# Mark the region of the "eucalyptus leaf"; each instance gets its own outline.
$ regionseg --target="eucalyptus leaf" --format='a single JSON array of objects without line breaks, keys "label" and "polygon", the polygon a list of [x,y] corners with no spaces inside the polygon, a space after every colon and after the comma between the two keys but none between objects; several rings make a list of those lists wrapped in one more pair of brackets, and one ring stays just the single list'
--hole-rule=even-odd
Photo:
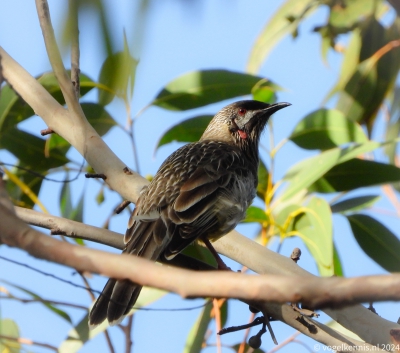
[{"label": "eucalyptus leaf", "polygon": [[305,18],[313,12],[316,8],[313,0],[289,0],[284,2],[282,6],[277,11],[262,30],[255,43],[251,51],[247,67],[247,72],[254,73],[258,72],[265,59],[278,42],[287,35],[295,32],[299,24],[300,20]]},{"label": "eucalyptus leaf", "polygon": [[258,177],[257,194],[264,202],[265,200],[268,187],[269,173],[267,168],[263,161],[260,158],[260,161],[258,169]]},{"label": "eucalyptus leaf", "polygon": [[260,208],[255,206],[251,206],[247,209],[246,214],[246,218],[241,222],[246,223],[250,223],[254,222],[263,224],[264,222],[268,222],[269,218],[263,209]]},{"label": "eucalyptus leaf", "polygon": [[370,152],[380,147],[385,146],[388,144],[397,142],[397,140],[390,141],[381,143],[373,141],[369,141],[365,143],[353,145],[343,148],[334,148],[323,152],[315,156],[303,160],[292,167],[289,170],[284,177],[284,180],[291,182],[290,183],[286,190],[279,196],[279,200],[282,201],[288,200],[302,190],[309,187],[336,165],[347,161],[365,153]]},{"label": "eucalyptus leaf", "polygon": [[[300,233],[300,237],[304,242],[318,265],[319,272],[321,276],[332,276],[334,273],[333,254],[332,223],[332,218],[330,208],[327,202],[321,198],[313,197],[304,209],[304,222],[301,218],[296,224],[296,231]],[[307,216],[308,222],[304,223]]]},{"label": "eucalyptus leaf", "polygon": [[110,55],[105,60],[100,71],[99,82],[107,88],[99,90],[98,100],[100,104],[104,106],[108,104],[113,100],[115,96],[125,99],[130,99],[133,91],[133,87],[135,79],[135,74],[138,61],[130,55],[129,49],[125,40],[124,50]]},{"label": "eucalyptus leaf", "polygon": [[325,193],[345,191],[353,190],[358,188],[397,182],[400,182],[400,168],[393,165],[355,158],[335,166],[325,173],[322,177],[309,187],[310,191]]},{"label": "eucalyptus leaf", "polygon": [[213,117],[212,115],[202,115],[185,120],[166,131],[157,144],[157,149],[164,145],[175,141],[180,142],[194,142],[199,140],[209,123]]},{"label": "eucalyptus leaf", "polygon": [[[186,110],[196,108],[228,99],[251,94],[254,86],[258,84],[261,80],[266,81],[262,77],[254,76],[249,74],[236,72],[225,70],[201,70],[187,73],[179,77],[172,81],[164,87],[151,104],[169,110]],[[274,89],[274,84],[269,81],[266,85]]]},{"label": "eucalyptus leaf", "polygon": [[[16,322],[10,319],[0,319],[0,335],[5,336],[16,338],[20,338],[19,328]],[[20,353],[22,348],[20,342],[3,338],[0,338],[0,353]]]},{"label": "eucalyptus leaf", "polygon": [[347,216],[354,236],[360,246],[367,255],[386,270],[390,272],[400,272],[400,242],[397,236],[393,233],[381,223],[375,219],[369,216],[360,214]]},{"label": "eucalyptus leaf", "polygon": [[194,324],[191,328],[185,343],[185,346],[182,353],[199,353],[202,351],[206,333],[208,327],[211,320],[212,303],[210,301],[204,308],[198,318]]},{"label": "eucalyptus leaf", "polygon": [[320,149],[324,150],[352,142],[363,143],[368,141],[367,137],[360,126],[356,123],[349,120],[338,110],[320,109],[308,115],[298,123],[291,135],[290,139],[300,147],[307,149]]},{"label": "eucalyptus leaf", "polygon": [[371,206],[377,201],[380,199],[380,196],[374,195],[367,195],[365,196],[361,196],[348,199],[338,202],[335,203],[331,205],[331,209],[333,213],[340,213],[353,212],[361,210],[367,208]]}]

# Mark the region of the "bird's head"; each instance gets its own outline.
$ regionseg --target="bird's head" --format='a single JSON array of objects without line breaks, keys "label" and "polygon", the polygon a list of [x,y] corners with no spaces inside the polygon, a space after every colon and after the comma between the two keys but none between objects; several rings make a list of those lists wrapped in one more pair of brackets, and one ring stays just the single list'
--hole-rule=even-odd
[{"label": "bird's head", "polygon": [[210,140],[221,141],[236,145],[241,148],[258,148],[258,141],[263,130],[271,115],[277,111],[290,105],[290,103],[281,103],[269,104],[258,101],[250,100],[244,100],[230,104],[219,111],[211,121],[200,140]]}]

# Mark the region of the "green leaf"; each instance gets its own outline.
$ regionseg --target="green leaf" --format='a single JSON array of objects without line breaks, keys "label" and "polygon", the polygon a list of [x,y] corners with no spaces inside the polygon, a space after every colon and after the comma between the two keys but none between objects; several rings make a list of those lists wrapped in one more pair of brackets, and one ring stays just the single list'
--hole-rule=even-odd
[{"label": "green leaf", "polygon": [[295,128],[290,137],[290,139],[300,147],[307,149],[320,149],[324,150],[352,142],[363,143],[368,141],[367,137],[364,133],[362,129],[358,124],[347,119],[340,111],[336,110],[320,109],[306,116]]},{"label": "green leaf", "polygon": [[[397,87],[394,89],[392,103],[390,109],[390,120],[386,126],[385,139],[390,140],[394,139],[400,135],[400,87]],[[397,149],[397,144],[391,144],[386,147],[384,151],[389,158],[390,164],[395,164],[396,153]]]},{"label": "green leaf", "polygon": [[264,201],[265,201],[267,189],[268,189],[268,185],[269,173],[267,168],[263,161],[260,158],[260,161],[258,169],[258,176],[257,195]]},{"label": "green leaf", "polygon": [[[42,75],[37,79],[42,85],[60,104],[64,105],[65,101],[61,90],[57,80],[53,72],[47,72]],[[80,93],[81,97],[85,95],[96,86],[96,83],[84,74],[80,74]],[[70,77],[70,71],[67,71],[67,73]]]},{"label": "green leaf", "polygon": [[355,0],[343,0],[343,1],[332,3],[333,5],[331,8],[329,19],[329,25],[345,30],[346,29],[350,30],[354,26],[356,25],[360,18],[369,16],[374,14],[376,10],[377,6],[381,1],[371,0],[365,0],[361,1]]},{"label": "green leaf", "polygon": [[400,168],[394,166],[389,164],[380,163],[372,161],[359,159],[356,158],[334,166],[312,185],[309,188],[310,191],[325,193],[353,190],[359,188],[396,182],[400,181]]},{"label": "green leaf", "polygon": [[321,198],[313,197],[304,209],[305,216],[309,219],[307,221],[304,216],[297,222],[295,226],[305,244],[309,250],[316,262],[321,276],[331,276],[334,274],[333,255],[332,224],[332,217],[329,205],[325,200]]},{"label": "green leaf", "polygon": [[[359,64],[356,70],[343,89],[340,93],[337,108],[341,110],[350,120],[366,123],[370,131],[377,112],[390,88],[392,87],[400,67],[400,48],[394,48],[382,56],[376,50],[373,55]],[[373,38],[369,35],[364,35],[363,40],[365,44],[361,49],[360,60],[371,54],[370,48],[372,40],[374,48],[381,48],[392,40],[400,38],[400,19],[396,19],[388,29],[383,29],[382,25],[374,19],[368,19],[366,23],[366,28],[372,27],[376,29],[372,32]],[[369,29],[366,33],[370,33]]]},{"label": "green leaf", "polygon": [[117,125],[115,121],[112,117],[106,110],[103,106],[95,103],[82,103],[81,105],[86,117],[89,122],[93,127],[99,134],[101,136],[105,135],[111,128]]},{"label": "green leaf", "polygon": [[213,306],[210,301],[204,308],[195,323],[192,327],[186,340],[185,346],[183,352],[184,353],[200,353],[203,347],[204,338],[207,331],[208,326],[211,320],[211,311]]},{"label": "green leaf", "polygon": [[324,100],[324,102],[328,101],[334,94],[342,90],[356,70],[359,63],[359,55],[361,48],[361,32],[357,27],[352,33],[350,37],[349,43],[344,53],[342,64],[338,81],[336,84],[328,94]]},{"label": "green leaf", "polygon": [[[17,325],[13,320],[9,319],[2,319],[0,322],[0,334],[6,336],[17,338],[19,338],[19,329]],[[0,353],[21,353],[21,343],[11,340],[0,338]]]},{"label": "green leaf", "polygon": [[170,143],[174,141],[183,142],[194,142],[199,140],[209,123],[213,117],[212,115],[203,115],[199,116],[185,120],[166,131],[159,141],[157,145],[156,149],[166,144]]},{"label": "green leaf", "polygon": [[[6,185],[7,192],[15,203],[23,207],[28,208],[32,208],[34,205],[34,201],[24,193],[22,191],[18,185],[14,184],[11,180],[7,180]],[[12,168],[11,172],[15,175],[24,183],[28,186],[35,195],[39,195],[40,188],[42,184],[43,179],[34,174],[27,171],[15,168]],[[17,162],[17,166],[25,166],[22,164]]]},{"label": "green leaf", "polygon": [[253,206],[251,206],[247,209],[246,214],[246,218],[241,222],[246,223],[250,223],[255,222],[263,224],[264,222],[268,222],[269,218],[263,209]]},{"label": "green leaf", "polygon": [[[60,199],[60,209],[62,217],[79,222],[83,223],[83,218],[84,196],[84,191],[79,200],[77,205],[74,207],[72,204],[71,188],[69,183],[64,183],[61,190]],[[74,241],[80,245],[84,245],[84,240],[77,238],[73,238]]]},{"label": "green leaf", "polygon": [[356,215],[347,216],[352,230],[356,240],[365,253],[372,259],[386,270],[390,272],[400,272],[400,242],[396,235],[394,234],[382,224],[373,218],[366,215],[358,214]]},{"label": "green leaf", "polygon": [[101,69],[99,79],[99,83],[103,84],[108,90],[101,89],[99,92],[98,100],[100,104],[104,106],[108,104],[113,100],[115,96],[126,100],[131,98],[135,79],[135,74],[138,61],[131,56],[125,39],[124,50],[108,56],[104,62]]},{"label": "green leaf", "polygon": [[395,141],[380,143],[373,141],[368,141],[368,142],[344,148],[334,148],[323,152],[313,157],[308,158],[298,163],[289,170],[283,178],[291,183],[290,184],[280,197],[280,201],[284,201],[289,199],[305,188],[307,188],[320,178],[334,166],[356,157],[364,153],[372,151],[389,143],[393,143]]},{"label": "green leaf", "polygon": [[196,242],[193,242],[182,251],[182,254],[198,259],[216,268],[217,267],[217,263],[214,256],[212,255],[210,251]]},{"label": "green leaf", "polygon": [[[73,210],[72,202],[72,198],[70,184],[68,183],[64,183],[61,190],[60,197],[60,206],[61,216],[68,219],[71,214]],[[67,177],[68,179],[68,174]]]},{"label": "green leaf", "polygon": [[371,207],[374,203],[380,199],[380,196],[372,195],[366,195],[368,196],[364,196],[356,197],[348,199],[335,203],[331,205],[331,209],[333,213],[342,213],[359,211],[363,209]]},{"label": "green leaf", "polygon": [[333,254],[333,258],[334,274],[335,276],[342,277],[344,276],[343,267],[335,244],[334,243]]},{"label": "green leaf", "polygon": [[295,32],[301,19],[305,18],[313,12],[317,7],[313,0],[287,0],[283,4],[273,16],[271,20],[266,25],[258,37],[255,44],[252,48],[247,66],[247,71],[254,74],[254,73],[258,72],[262,64],[275,45],[284,37],[289,34]]},{"label": "green leaf", "polygon": [[301,218],[303,227],[311,225],[307,218],[304,214],[304,210],[303,206],[296,204],[289,204],[276,212],[274,211],[275,222],[279,227],[285,234],[297,229],[297,223]]},{"label": "green leaf", "polygon": [[252,91],[253,99],[259,101],[266,103],[272,103],[276,102],[276,96],[275,91],[280,90],[281,90],[281,88],[275,84],[271,84],[270,80],[265,79],[260,81],[254,86],[253,85]]},{"label": "green leaf", "polygon": [[13,127],[28,117],[33,115],[33,111],[14,91],[9,85],[5,85],[1,90],[0,95],[0,132],[6,131],[8,129]]},{"label": "green leaf", "polygon": [[[166,109],[173,110],[186,110],[196,108],[228,99],[250,94],[254,86],[261,80],[266,80],[261,77],[254,76],[252,75],[224,70],[202,70],[187,73],[170,82],[157,96],[155,100],[150,104]],[[273,88],[273,83],[269,82],[266,84]]]},{"label": "green leaf", "polygon": [[100,205],[105,201],[104,190],[104,188],[101,188],[96,196],[95,201],[96,199],[97,204]]},{"label": "green leaf", "polygon": [[65,320],[72,324],[72,321],[69,315],[64,311],[51,304],[48,302],[44,301],[42,297],[35,293],[29,290],[17,285],[7,281],[3,280],[1,281],[27,294],[34,299],[40,300],[41,305],[42,304],[51,311]]},{"label": "green leaf", "polygon": [[54,149],[49,156],[44,156],[45,148],[45,140],[24,131],[14,128],[10,128],[0,134],[0,149],[6,149],[22,162],[24,166],[30,167],[38,172],[61,166],[69,162],[65,155]]},{"label": "green leaf", "polygon": [[[17,95],[9,85],[5,85],[1,90],[0,99],[0,132],[2,132],[13,127],[22,121],[34,115],[34,111],[32,109],[21,97]],[[59,103],[64,104],[64,99],[57,81],[53,73],[49,72],[42,75],[38,78],[38,82],[42,84],[44,87]],[[80,75],[81,85],[81,97],[87,93],[96,85],[88,76],[82,74]]]}]

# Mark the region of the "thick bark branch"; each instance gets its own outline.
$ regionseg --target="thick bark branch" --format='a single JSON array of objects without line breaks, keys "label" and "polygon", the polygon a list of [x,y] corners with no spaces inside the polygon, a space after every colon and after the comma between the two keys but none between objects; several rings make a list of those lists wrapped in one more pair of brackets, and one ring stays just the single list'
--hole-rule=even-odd
[{"label": "thick bark branch", "polygon": [[[255,301],[265,315],[270,315],[288,324],[322,343],[329,345],[336,345],[343,343],[350,345],[363,345],[357,341],[337,333],[333,336],[330,329],[302,316],[287,305],[276,305],[298,299],[310,304],[321,303],[314,298],[323,298],[323,304],[338,303],[342,304],[348,300],[352,301],[367,294],[358,285],[365,279],[359,278],[353,279],[280,276],[273,275],[257,276],[218,271],[214,272],[193,272],[181,269],[159,266],[147,260],[127,255],[115,255],[62,242],[51,238],[29,227],[15,216],[6,207],[0,206],[0,217],[5,221],[0,224],[0,240],[6,244],[24,249],[34,256],[69,266],[82,271],[89,271],[102,274],[109,277],[129,279],[138,283],[174,292],[184,297],[210,296],[215,297],[228,297]],[[396,285],[395,280],[400,281],[400,276],[378,276],[367,278],[366,281],[379,281],[381,288],[392,287]],[[91,228],[97,233],[96,227],[82,226],[83,230],[87,231]],[[389,280],[390,285],[385,284],[385,280]],[[312,324],[319,329],[311,329]],[[44,225],[40,220],[37,224]],[[78,223],[65,220],[65,222]],[[347,296],[350,291],[352,296]]]}]

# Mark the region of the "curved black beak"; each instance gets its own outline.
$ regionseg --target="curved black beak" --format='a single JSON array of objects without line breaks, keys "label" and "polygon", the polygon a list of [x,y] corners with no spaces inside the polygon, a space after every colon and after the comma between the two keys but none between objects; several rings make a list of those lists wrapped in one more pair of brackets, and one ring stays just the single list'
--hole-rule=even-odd
[{"label": "curved black beak", "polygon": [[262,110],[265,113],[269,113],[267,114],[271,115],[277,111],[286,107],[290,106],[292,104],[285,102],[279,102],[281,103],[276,103],[272,104],[268,107]]}]

